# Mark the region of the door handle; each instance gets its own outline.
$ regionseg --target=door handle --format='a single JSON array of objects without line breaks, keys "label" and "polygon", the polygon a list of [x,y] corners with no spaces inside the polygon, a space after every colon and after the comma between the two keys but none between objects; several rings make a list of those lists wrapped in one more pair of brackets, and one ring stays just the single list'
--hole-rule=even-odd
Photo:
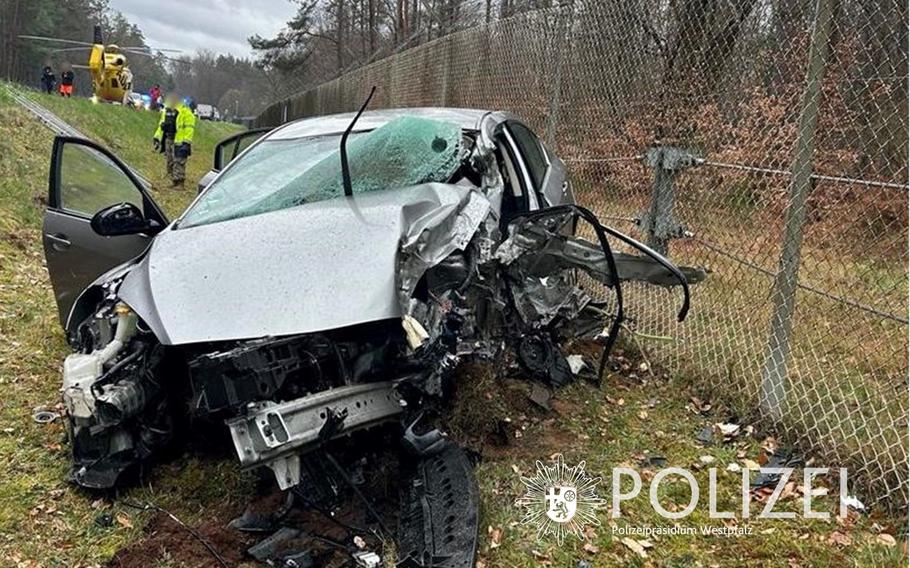
[{"label": "door handle", "polygon": [[55,234],[45,234],[46,238],[51,242],[56,250],[63,250],[69,248],[71,244],[66,235],[61,233]]}]

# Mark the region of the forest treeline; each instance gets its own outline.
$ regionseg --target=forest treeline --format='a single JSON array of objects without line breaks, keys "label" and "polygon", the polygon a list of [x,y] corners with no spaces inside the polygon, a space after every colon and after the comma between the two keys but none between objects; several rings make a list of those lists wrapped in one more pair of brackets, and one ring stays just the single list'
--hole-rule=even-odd
[{"label": "forest treeline", "polygon": [[[346,70],[400,50],[415,46],[457,30],[529,10],[548,7],[558,0],[288,0],[297,6],[297,13],[278,34],[267,38],[256,36],[249,38],[251,56],[247,58],[215,53],[204,48],[192,54],[137,56],[129,58],[134,77],[134,90],[145,91],[159,83],[165,91],[174,90],[193,95],[200,102],[216,105],[228,115],[254,115],[269,103],[338,76]],[[112,8],[107,0],[0,0],[0,77],[38,88],[42,68],[48,64],[56,70],[69,65],[85,65],[89,50],[58,50],[62,45],[20,39],[21,34],[45,36],[77,41],[91,41],[94,24],[102,25],[105,41],[119,45],[149,46],[140,27]],[[77,91],[87,95],[91,83],[86,70],[77,69]]]}]

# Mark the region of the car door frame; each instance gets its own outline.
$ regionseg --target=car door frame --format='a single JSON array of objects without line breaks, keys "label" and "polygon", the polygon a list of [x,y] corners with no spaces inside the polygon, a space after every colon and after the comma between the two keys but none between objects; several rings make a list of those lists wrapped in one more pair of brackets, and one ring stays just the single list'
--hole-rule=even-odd
[{"label": "car door frame", "polygon": [[[224,139],[217,143],[214,149],[212,167],[199,181],[197,185],[197,195],[201,194],[225,168],[274,129],[270,127],[263,127],[239,132]],[[232,142],[236,144],[235,151],[239,146],[240,140],[254,134],[260,134],[255,140],[238,154],[235,154],[233,158],[225,164],[220,162],[221,158],[222,148]]]},{"label": "car door frame", "polygon": [[[233,135],[217,143],[213,155],[213,162],[212,171],[217,172],[222,171],[227,164],[229,164],[247,149],[274,129],[270,127],[263,127],[243,131]],[[225,164],[223,163],[219,164],[221,157],[222,148],[233,142],[235,146],[235,153],[232,159]],[[259,134],[256,140],[239,153],[236,152],[239,148],[239,144],[242,139],[255,134]]]},{"label": "car door frame", "polygon": [[[142,255],[151,243],[155,235],[169,225],[167,217],[132,170],[114,154],[96,142],[81,137],[57,136],[54,141],[48,180],[47,206],[43,215],[42,238],[47,268],[57,302],[60,322],[64,329],[68,329],[79,298],[95,279],[115,267]],[[144,216],[160,223],[159,231],[108,237],[98,235],[91,227],[91,219],[93,215],[67,208],[61,196],[64,148],[69,144],[82,146],[99,154],[110,161],[131,182],[142,198]],[[94,252],[107,259],[96,264],[108,264],[104,269],[93,266],[90,270],[93,275],[92,279],[79,286],[68,280],[77,280],[75,270],[70,267],[68,277],[58,272],[71,265],[84,266],[79,257],[94,257]],[[70,305],[65,314],[60,302],[63,296]],[[71,253],[73,258],[64,258],[59,255]],[[90,275],[80,274],[81,280],[87,280]]]},{"label": "car door frame", "polygon": [[[502,123],[503,130],[508,133],[509,137],[520,155],[524,173],[528,183],[533,187],[541,208],[575,202],[568,179],[568,171],[564,163],[557,157],[553,156],[533,129],[515,117],[507,117]],[[534,184],[527,161],[528,160],[512,129],[512,125],[517,125],[527,130],[533,138],[546,164],[546,169],[538,187]]]}]

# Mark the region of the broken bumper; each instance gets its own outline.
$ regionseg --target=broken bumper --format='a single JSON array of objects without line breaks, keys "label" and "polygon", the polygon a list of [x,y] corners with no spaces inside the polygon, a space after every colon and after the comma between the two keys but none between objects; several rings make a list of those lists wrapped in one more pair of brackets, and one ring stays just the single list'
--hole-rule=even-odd
[{"label": "broken bumper", "polygon": [[395,419],[403,410],[392,382],[379,382],[335,388],[283,403],[261,402],[249,406],[247,415],[226,421],[241,464],[245,467],[266,465],[272,468],[282,489],[295,485],[299,480],[299,455],[324,441]]}]

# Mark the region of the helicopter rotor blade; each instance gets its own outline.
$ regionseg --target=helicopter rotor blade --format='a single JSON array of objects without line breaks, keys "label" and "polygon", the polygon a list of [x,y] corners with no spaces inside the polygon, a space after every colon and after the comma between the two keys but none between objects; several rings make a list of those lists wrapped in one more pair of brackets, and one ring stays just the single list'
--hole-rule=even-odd
[{"label": "helicopter rotor blade", "polygon": [[94,44],[87,42],[66,39],[60,38],[53,38],[44,36],[24,35],[17,36],[21,39],[25,39],[41,41],[50,41],[62,43],[73,44],[90,47],[94,45]]},{"label": "helicopter rotor blade", "polygon": [[130,55],[140,55],[158,59],[158,58],[170,61],[180,61],[182,60],[172,57],[166,56],[162,54],[158,53],[151,53],[140,51],[134,51],[120,50]]},{"label": "helicopter rotor blade", "polygon": [[90,48],[90,46],[79,46],[81,47],[58,48],[51,50],[52,53],[60,52],[83,51]]},{"label": "helicopter rotor blade", "polygon": [[146,46],[128,46],[126,47],[121,47],[121,49],[128,50],[133,50],[151,52],[161,52],[182,53],[182,50],[177,49],[165,48],[158,48]]}]

